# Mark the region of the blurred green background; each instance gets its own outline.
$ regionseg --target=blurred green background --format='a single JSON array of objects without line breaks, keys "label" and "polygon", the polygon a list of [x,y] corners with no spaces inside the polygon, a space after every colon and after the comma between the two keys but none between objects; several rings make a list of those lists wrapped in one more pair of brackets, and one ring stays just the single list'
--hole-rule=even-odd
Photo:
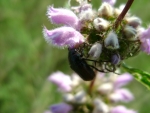
[{"label": "blurred green background", "polygon": [[[47,44],[44,39],[42,33],[42,29],[44,25],[51,29],[56,27],[50,23],[46,15],[46,11],[48,6],[54,4],[55,7],[64,7],[66,0],[0,0],[0,113],[42,113],[48,108],[51,103],[55,103],[59,101],[61,97],[59,95],[55,86],[48,82],[47,79],[48,75],[53,72],[59,70],[69,74],[71,73],[71,69],[69,67],[67,57],[67,49],[62,50],[53,47]],[[149,113],[150,109],[150,92],[141,84],[134,80],[129,86],[131,89],[135,96],[135,100],[127,105],[129,107],[135,109],[141,113]],[[134,4],[132,5],[131,12],[135,15],[140,17],[143,21],[143,26],[147,26],[150,21],[150,4],[149,0],[135,0]],[[150,72],[150,56],[149,56],[142,53],[138,56],[127,60],[128,64],[137,68],[145,70]],[[93,4],[97,7],[96,3],[100,5],[100,0],[92,0]],[[126,2],[128,0],[118,0],[116,7],[122,2]]]}]

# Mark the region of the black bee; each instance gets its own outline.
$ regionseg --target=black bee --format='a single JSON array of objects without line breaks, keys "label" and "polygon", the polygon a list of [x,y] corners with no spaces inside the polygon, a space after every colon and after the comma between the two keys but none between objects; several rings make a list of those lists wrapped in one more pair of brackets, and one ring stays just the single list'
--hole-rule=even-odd
[{"label": "black bee", "polygon": [[82,79],[86,81],[90,81],[94,79],[95,78],[95,74],[93,70],[90,66],[90,65],[87,64],[84,58],[82,58],[82,55],[74,48],[70,49],[68,49],[68,58],[70,65],[71,69],[75,71]]}]

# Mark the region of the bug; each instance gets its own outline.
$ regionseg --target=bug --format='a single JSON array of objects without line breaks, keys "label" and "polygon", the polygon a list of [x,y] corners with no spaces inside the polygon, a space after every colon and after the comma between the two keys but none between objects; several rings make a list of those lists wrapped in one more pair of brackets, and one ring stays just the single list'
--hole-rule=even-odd
[{"label": "bug", "polygon": [[86,81],[90,81],[94,79],[95,78],[95,74],[93,70],[90,66],[90,65],[87,64],[85,60],[86,59],[83,59],[81,54],[74,48],[70,48],[72,49],[68,49],[68,58],[70,65],[71,69],[75,71],[82,79]]}]

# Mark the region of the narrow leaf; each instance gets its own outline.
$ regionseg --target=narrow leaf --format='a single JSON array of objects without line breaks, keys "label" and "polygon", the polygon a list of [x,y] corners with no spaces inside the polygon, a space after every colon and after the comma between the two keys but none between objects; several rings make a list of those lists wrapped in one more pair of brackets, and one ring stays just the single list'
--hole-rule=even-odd
[{"label": "narrow leaf", "polygon": [[150,90],[150,73],[143,71],[139,69],[133,68],[128,66],[124,63],[122,63],[122,67],[134,76],[136,79],[137,80],[143,84]]}]

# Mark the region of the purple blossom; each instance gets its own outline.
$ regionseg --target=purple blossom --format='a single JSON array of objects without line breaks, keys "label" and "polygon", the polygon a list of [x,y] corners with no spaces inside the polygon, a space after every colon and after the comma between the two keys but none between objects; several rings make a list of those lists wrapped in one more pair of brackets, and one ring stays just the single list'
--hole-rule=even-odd
[{"label": "purple blossom", "polygon": [[55,8],[51,6],[47,8],[49,9],[48,10],[47,13],[48,17],[51,21],[52,23],[57,24],[61,24],[69,26],[75,28],[76,30],[80,30],[80,26],[81,28],[80,23],[80,22],[78,18],[75,13],[70,10],[62,8]]},{"label": "purple blossom", "polygon": [[72,106],[69,105],[65,103],[58,103],[60,104],[55,104],[50,107],[50,109],[52,112],[53,113],[70,113],[68,112],[72,110]]},{"label": "purple blossom", "polygon": [[119,88],[127,84],[133,79],[132,75],[129,74],[129,73],[125,73],[121,75],[117,77],[117,78],[114,83],[114,87],[117,88]]},{"label": "purple blossom", "polygon": [[150,54],[150,26],[148,29],[144,29],[140,32],[139,37],[139,38],[141,42],[141,50],[147,53],[148,54]]},{"label": "purple blossom", "polygon": [[75,14],[73,14],[75,13],[70,10],[62,8],[55,8],[51,6],[49,7],[48,8],[47,13],[48,17],[51,21],[52,23],[57,24],[61,24],[69,26],[75,28],[76,30],[80,30],[81,26],[80,27],[80,22],[78,18]]},{"label": "purple blossom", "polygon": [[102,2],[106,2],[112,6],[116,3],[116,0],[102,0]]},{"label": "purple blossom", "polygon": [[119,64],[121,59],[120,60],[120,55],[119,54],[116,54],[112,55],[111,59],[111,63],[115,65]]},{"label": "purple blossom", "polygon": [[148,54],[150,54],[150,39],[145,39],[141,44],[141,50],[147,53]]},{"label": "purple blossom", "polygon": [[71,48],[77,45],[78,44],[80,44],[84,42],[84,37],[79,32],[74,29],[70,27],[61,27],[51,30],[47,30],[46,27],[44,27],[43,32],[44,36],[46,40],[46,41],[51,43],[55,46],[62,47],[66,47],[67,45],[70,49]]},{"label": "purple blossom", "polygon": [[125,89],[121,88],[123,89],[118,89],[113,92],[115,93],[112,93],[109,97],[112,102],[120,102],[118,101],[127,102],[131,101],[135,98],[134,97],[131,92],[127,89]]},{"label": "purple blossom", "polygon": [[128,109],[123,106],[119,106],[112,108],[110,113],[138,113],[136,111],[129,109]]},{"label": "purple blossom", "polygon": [[59,71],[56,72],[51,74],[48,79],[49,80],[58,86],[61,91],[67,92],[72,90],[71,83],[72,83],[71,78],[67,75],[66,75],[63,73]]},{"label": "purple blossom", "polygon": [[150,27],[147,29],[142,30],[142,32],[140,34],[140,40],[143,41],[147,39],[150,39]]}]

